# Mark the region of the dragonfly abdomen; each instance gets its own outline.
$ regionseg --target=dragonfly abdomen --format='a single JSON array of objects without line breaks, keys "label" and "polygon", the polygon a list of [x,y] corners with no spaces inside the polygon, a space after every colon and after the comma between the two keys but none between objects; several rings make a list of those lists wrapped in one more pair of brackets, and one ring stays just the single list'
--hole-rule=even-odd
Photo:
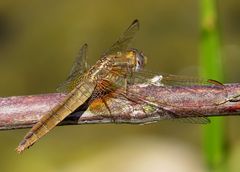
[{"label": "dragonfly abdomen", "polygon": [[87,99],[91,96],[93,91],[95,87],[94,84],[86,83],[82,82],[84,83],[78,85],[74,90],[69,93],[63,102],[59,104],[51,110],[40,119],[27,134],[24,138],[20,143],[16,150],[20,153],[21,152],[32,145],[39,139],[46,134],[58,124],[67,116],[77,109],[80,106],[87,101]]}]

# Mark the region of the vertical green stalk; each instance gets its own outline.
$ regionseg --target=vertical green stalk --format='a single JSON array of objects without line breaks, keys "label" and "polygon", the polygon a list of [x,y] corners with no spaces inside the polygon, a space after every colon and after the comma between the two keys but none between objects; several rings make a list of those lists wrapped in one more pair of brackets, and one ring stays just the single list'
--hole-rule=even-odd
[{"label": "vertical green stalk", "polygon": [[[201,26],[200,49],[200,56],[201,74],[204,78],[208,78],[215,79],[219,81],[223,81],[222,66],[222,61],[221,59],[219,27],[218,22],[217,0],[200,0]],[[209,171],[224,171],[225,166],[224,161],[225,154],[224,147],[225,140],[224,131],[224,119],[219,117],[217,118],[211,119],[212,123],[204,128],[203,133],[205,157],[207,164],[209,167]]]}]

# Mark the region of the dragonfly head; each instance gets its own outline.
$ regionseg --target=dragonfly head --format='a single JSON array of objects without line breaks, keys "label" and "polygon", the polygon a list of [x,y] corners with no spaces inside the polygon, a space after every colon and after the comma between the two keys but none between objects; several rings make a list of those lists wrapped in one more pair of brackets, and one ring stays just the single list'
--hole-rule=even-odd
[{"label": "dragonfly head", "polygon": [[138,49],[133,49],[133,48],[127,51],[127,57],[130,61],[132,68],[133,71],[136,72],[141,71],[143,69],[147,62],[147,58],[143,53],[143,52],[136,50]]}]

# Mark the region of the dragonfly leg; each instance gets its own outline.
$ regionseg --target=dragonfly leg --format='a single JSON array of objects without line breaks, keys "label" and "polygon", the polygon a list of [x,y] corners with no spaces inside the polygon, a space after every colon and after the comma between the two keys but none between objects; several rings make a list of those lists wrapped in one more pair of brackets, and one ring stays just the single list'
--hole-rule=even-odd
[{"label": "dragonfly leg", "polygon": [[240,94],[238,95],[237,95],[233,97],[228,101],[230,102],[239,102],[240,100]]},{"label": "dragonfly leg", "polygon": [[211,84],[220,86],[224,86],[222,83],[216,80],[210,79],[208,79],[207,82]]},{"label": "dragonfly leg", "polygon": [[224,103],[231,102],[239,102],[240,100],[240,94],[237,95],[229,98],[227,98],[223,101],[217,104],[219,105],[226,104]]},{"label": "dragonfly leg", "polygon": [[102,101],[106,107],[110,115],[112,115],[111,110],[106,101],[104,98],[101,98]]},{"label": "dragonfly leg", "polygon": [[129,86],[129,85],[134,83],[134,78],[132,77],[133,73],[131,71],[129,79],[127,75],[124,76],[124,82],[125,94],[128,95],[129,90],[128,92]]},{"label": "dragonfly leg", "polygon": [[208,79],[207,82],[216,86],[219,86],[219,88],[222,88],[225,93],[226,99],[223,100],[223,101],[215,103],[215,105],[218,105],[216,106],[224,104],[228,102],[235,102],[240,101],[240,98],[238,98],[238,100],[235,98],[240,97],[240,95],[235,96],[228,98],[228,93],[226,89],[225,88],[224,84],[223,84],[220,82],[216,80],[210,79]]},{"label": "dragonfly leg", "polygon": [[128,79],[127,81],[127,76],[124,76],[124,90],[126,95],[128,95],[129,83]]}]

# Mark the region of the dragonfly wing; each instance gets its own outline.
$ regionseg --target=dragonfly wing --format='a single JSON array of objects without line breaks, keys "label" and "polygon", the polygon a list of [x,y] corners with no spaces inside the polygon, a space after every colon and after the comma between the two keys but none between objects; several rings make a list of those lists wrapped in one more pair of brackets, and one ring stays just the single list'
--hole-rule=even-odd
[{"label": "dragonfly wing", "polygon": [[211,123],[210,119],[206,117],[188,117],[184,118],[178,118],[172,119],[173,121],[186,123],[195,124],[207,124]]},{"label": "dragonfly wing", "polygon": [[131,74],[129,74],[129,77],[131,77],[133,82],[131,83],[135,84],[140,83],[151,84],[161,86],[183,86],[202,85],[211,85],[213,84],[219,86],[219,88],[224,88],[224,85],[217,81],[210,79],[206,79],[195,77],[189,76],[175,75],[164,73],[157,73],[144,70]]},{"label": "dragonfly wing", "polygon": [[228,92],[226,88],[223,84],[218,81],[210,79],[204,79],[196,77],[187,76],[175,75],[163,73],[155,73],[146,71],[142,71],[140,72],[136,72],[132,75],[129,75],[129,76],[133,82],[130,82],[130,84],[142,84],[146,86],[150,86],[151,85],[164,87],[169,86],[198,86],[202,85],[207,86],[214,86],[214,87],[218,92],[222,92],[214,104],[220,104],[228,99]]},{"label": "dragonfly wing", "polygon": [[111,47],[111,48],[106,51],[103,56],[109,55],[116,54],[119,52],[125,52],[129,47],[129,46],[133,39],[136,33],[139,29],[139,22],[138,20],[134,20],[130,26],[128,28],[119,38]]},{"label": "dragonfly wing", "polygon": [[80,49],[78,54],[75,59],[74,63],[69,74],[69,76],[71,76],[81,73],[81,74],[85,72],[88,68],[87,59],[87,53],[88,45],[86,44],[84,44]]},{"label": "dragonfly wing", "polygon": [[[158,104],[149,101],[141,96],[141,97],[137,94],[133,93],[135,94],[131,95],[132,98],[128,100],[134,99],[139,101],[138,102],[143,105],[144,108],[143,112],[149,113],[149,115],[153,115],[151,113],[159,114],[160,118],[163,120],[170,120],[180,122],[195,124],[206,124],[210,123],[210,120],[202,114],[193,111],[189,112],[176,112],[169,110],[169,107],[173,107],[174,105],[167,104],[163,103],[156,103]],[[149,112],[144,109],[150,109],[151,109]],[[129,97],[129,92],[128,95]],[[141,102],[142,100],[142,104]],[[147,107],[149,108],[146,108]]]},{"label": "dragonfly wing", "polygon": [[119,115],[120,114],[129,114],[134,113],[134,106],[137,105],[136,108],[139,104],[142,108],[142,111],[147,114],[151,115],[151,113],[158,113],[162,119],[172,120],[198,124],[206,124],[210,122],[210,120],[202,114],[195,112],[185,112],[181,113],[168,110],[170,106],[171,107],[177,107],[168,103],[163,102],[157,103],[149,101],[147,98],[132,90],[127,90],[124,86],[124,78],[120,76],[118,81],[114,83],[105,82],[101,83],[98,87],[98,91],[94,94],[92,102],[90,106],[90,111],[96,114],[104,115],[113,114]]},{"label": "dragonfly wing", "polygon": [[130,112],[133,110],[129,110],[132,108],[127,100],[123,97],[121,95],[115,96],[110,93],[105,95],[100,98],[94,99],[91,103],[89,107],[89,110],[93,113],[97,115],[104,115],[102,116],[111,115],[116,115],[127,114],[125,113]]},{"label": "dragonfly wing", "polygon": [[[169,120],[179,122],[195,124],[206,124],[210,123],[210,120],[206,117],[205,117],[201,114],[193,112],[190,113],[192,114],[182,113],[178,113],[171,111],[166,108],[170,106],[171,105],[167,105],[161,104],[162,105],[157,105],[146,100],[141,96],[135,93],[130,92],[126,93],[125,90],[121,89],[114,91],[116,92],[109,93],[98,98],[94,98],[89,107],[89,110],[93,113],[97,115],[107,116],[108,115],[113,115],[112,119],[114,119],[114,116],[125,115],[129,114],[129,118],[133,113],[135,117],[137,112],[139,112],[139,107],[141,107],[140,111],[144,112],[145,114],[150,116],[154,113],[155,114],[159,114],[161,120]],[[110,90],[113,89],[109,87],[105,88]],[[115,87],[117,86],[112,86]]]},{"label": "dragonfly wing", "polygon": [[67,78],[57,89],[57,91],[62,92],[70,92],[79,82],[82,74],[88,69],[87,58],[87,51],[88,45],[86,44],[84,44],[79,51],[78,55],[76,57],[70,72]]}]

